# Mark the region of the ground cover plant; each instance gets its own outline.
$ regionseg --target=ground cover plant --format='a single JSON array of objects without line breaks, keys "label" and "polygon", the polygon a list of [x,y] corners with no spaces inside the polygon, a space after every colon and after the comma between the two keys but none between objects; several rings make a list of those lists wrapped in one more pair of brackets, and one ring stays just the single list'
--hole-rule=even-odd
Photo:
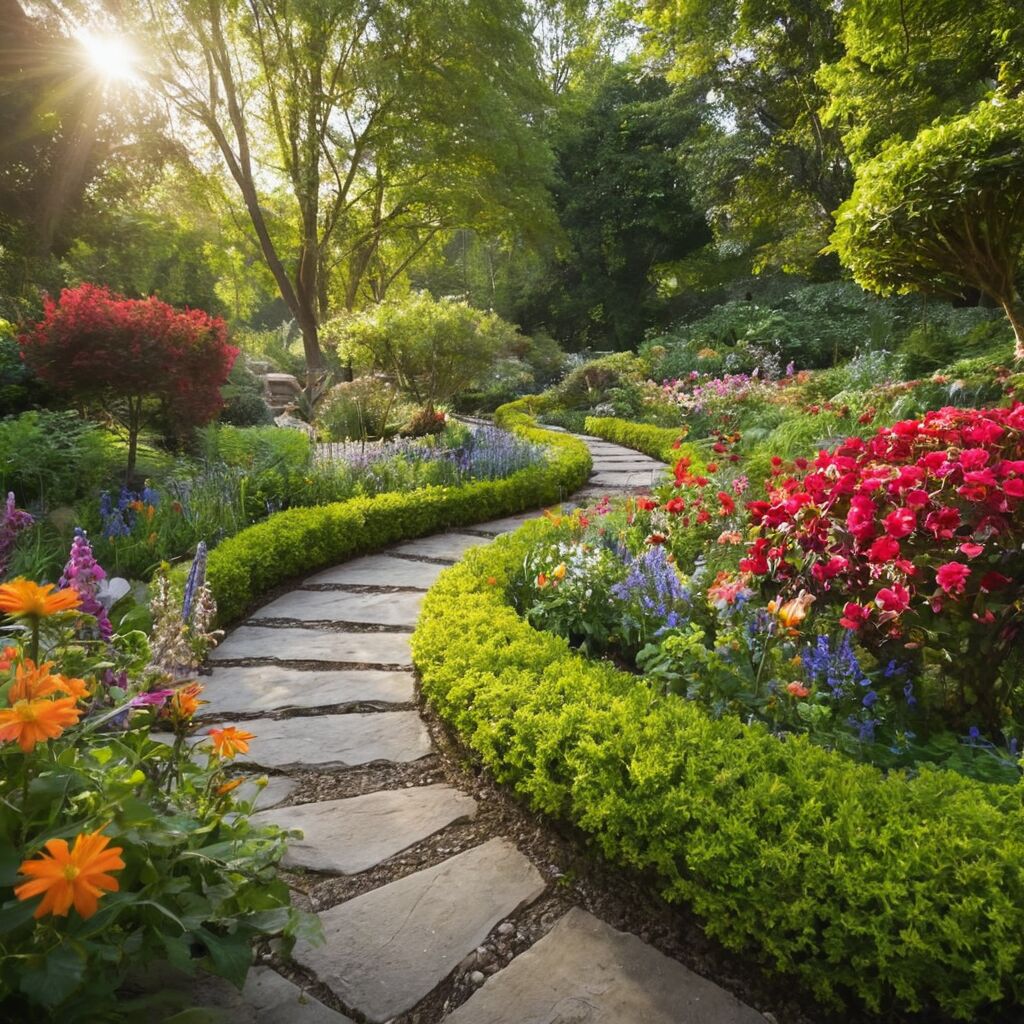
[{"label": "ground cover plant", "polygon": [[161,576],[148,609],[133,608],[124,580],[109,580],[83,535],[77,536],[58,586],[18,578],[0,586],[0,610],[9,624],[0,661],[0,784],[0,1002],[17,1019],[82,1021],[138,1019],[183,1008],[169,991],[127,997],[121,990],[146,965],[193,975],[199,968],[242,984],[250,966],[254,940],[280,934],[288,945],[301,932],[311,934],[311,920],[291,908],[287,888],[275,875],[286,837],[278,828],[249,825],[252,795],[238,796],[244,777],[232,769],[232,759],[259,738],[231,725],[200,731],[194,719],[204,700],[194,672],[217,637],[211,626],[216,609],[204,579],[202,553],[182,593]]}]

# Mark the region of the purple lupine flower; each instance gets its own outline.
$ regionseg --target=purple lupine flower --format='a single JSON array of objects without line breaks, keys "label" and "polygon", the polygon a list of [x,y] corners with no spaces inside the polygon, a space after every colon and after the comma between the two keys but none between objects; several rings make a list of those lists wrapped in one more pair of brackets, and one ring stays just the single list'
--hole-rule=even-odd
[{"label": "purple lupine flower", "polygon": [[96,619],[96,629],[100,637],[105,640],[109,639],[112,633],[112,626],[106,609],[98,598],[99,585],[106,577],[106,573],[94,558],[91,546],[84,531],[76,527],[74,539],[71,546],[69,558],[59,582],[59,588],[71,588],[79,595],[81,610]]},{"label": "purple lupine flower", "polygon": [[29,513],[16,507],[15,496],[13,492],[8,492],[3,514],[0,518],[0,578],[2,578],[7,568],[17,535],[34,524],[34,519]]},{"label": "purple lupine flower", "polygon": [[161,706],[176,692],[172,689],[161,689],[138,694],[129,701],[129,706],[134,708],[138,707]]},{"label": "purple lupine flower", "polygon": [[205,541],[200,541],[197,546],[196,554],[189,571],[185,588],[182,611],[182,618],[186,623],[190,620],[194,599],[197,591],[205,582],[207,559],[207,546]]}]

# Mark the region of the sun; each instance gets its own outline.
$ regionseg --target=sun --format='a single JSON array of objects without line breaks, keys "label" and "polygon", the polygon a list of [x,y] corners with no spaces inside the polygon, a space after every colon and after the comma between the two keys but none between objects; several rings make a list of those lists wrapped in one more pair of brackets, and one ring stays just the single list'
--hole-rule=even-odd
[{"label": "sun", "polygon": [[90,67],[107,80],[113,82],[130,82],[138,80],[138,56],[127,39],[113,35],[99,35],[84,31],[77,37]]}]

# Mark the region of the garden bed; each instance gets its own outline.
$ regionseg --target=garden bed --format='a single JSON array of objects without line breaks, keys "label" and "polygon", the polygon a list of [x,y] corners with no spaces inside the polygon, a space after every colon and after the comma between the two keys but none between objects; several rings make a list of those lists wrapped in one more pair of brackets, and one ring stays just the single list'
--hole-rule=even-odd
[{"label": "garden bed", "polygon": [[1022,885],[1024,803],[1019,786],[986,783],[929,767],[891,774],[815,745],[804,735],[779,736],[727,713],[716,719],[690,700],[662,693],[641,679],[575,653],[565,640],[533,628],[513,609],[505,590],[537,546],[550,540],[556,527],[542,520],[475,552],[444,574],[428,595],[412,644],[424,695],[500,782],[511,785],[534,809],[570,821],[591,836],[605,857],[653,877],[663,898],[691,906],[715,938],[785,976],[797,977],[822,1003],[877,1011],[926,1011],[961,1020],[1004,1019],[1007,1006],[1016,1002],[1024,960]]}]

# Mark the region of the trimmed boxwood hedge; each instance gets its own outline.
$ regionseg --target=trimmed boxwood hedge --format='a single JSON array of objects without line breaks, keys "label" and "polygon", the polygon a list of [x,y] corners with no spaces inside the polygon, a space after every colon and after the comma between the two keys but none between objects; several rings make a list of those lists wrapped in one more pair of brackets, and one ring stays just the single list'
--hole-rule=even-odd
[{"label": "trimmed boxwood hedge", "polygon": [[641,452],[669,464],[675,463],[681,457],[689,457],[695,469],[703,468],[705,459],[694,445],[687,443],[676,446],[681,430],[674,428],[664,428],[613,417],[591,417],[585,419],[585,429],[587,433]]},{"label": "trimmed boxwood hedge", "polygon": [[219,622],[228,623],[242,616],[264,593],[292,578],[398,542],[457,526],[464,526],[558,502],[587,482],[592,464],[585,444],[570,436],[539,430],[525,409],[506,406],[494,417],[510,430],[549,449],[547,462],[518,472],[502,480],[472,482],[459,487],[429,487],[407,492],[391,492],[322,506],[297,508],[278,513],[222,542],[209,555],[207,577],[217,602]]},{"label": "trimmed boxwood hedge", "polygon": [[411,644],[425,696],[502,783],[510,784],[537,810],[569,820],[591,835],[604,856],[655,876],[665,899],[689,904],[728,948],[747,952],[784,975],[797,976],[826,1004],[862,1005],[873,1011],[934,1009],[967,1021],[1019,1001],[1024,974],[1024,786],[988,785],[927,766],[917,774],[884,773],[794,736],[783,740],[731,716],[713,720],[694,702],[658,695],[644,680],[576,654],[557,636],[535,630],[506,602],[503,586],[551,525],[540,520],[467,555],[459,565],[445,571],[428,594]]}]

